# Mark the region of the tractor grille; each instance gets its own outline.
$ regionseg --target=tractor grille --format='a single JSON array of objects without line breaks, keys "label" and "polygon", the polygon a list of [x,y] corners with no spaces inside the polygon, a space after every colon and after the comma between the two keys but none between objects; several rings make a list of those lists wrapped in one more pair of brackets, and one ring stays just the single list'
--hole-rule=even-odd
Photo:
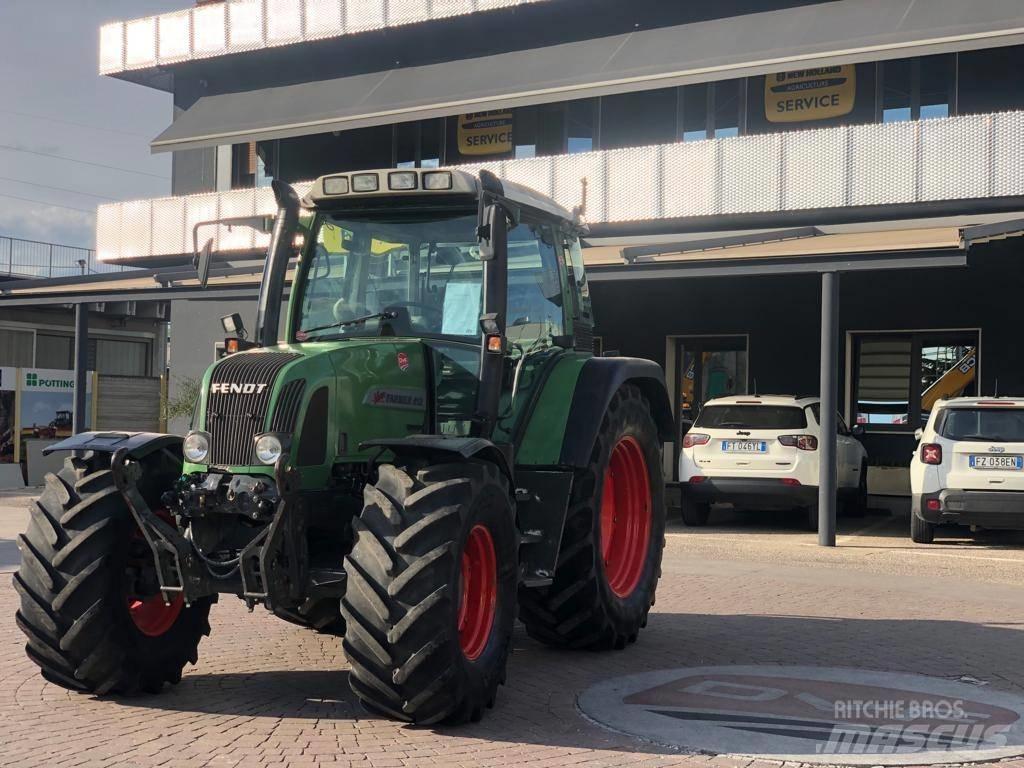
[{"label": "tractor grille", "polygon": [[[254,438],[263,428],[274,382],[282,368],[300,356],[293,353],[265,352],[232,355],[214,368],[206,411],[206,424],[211,440],[211,464],[221,466],[250,465],[254,463]],[[217,384],[228,385],[218,392]],[[243,386],[248,392],[240,391]]]},{"label": "tractor grille", "polygon": [[290,433],[294,431],[300,405],[305,386],[305,379],[297,379],[289,382],[283,387],[274,412],[269,431],[281,433]]}]

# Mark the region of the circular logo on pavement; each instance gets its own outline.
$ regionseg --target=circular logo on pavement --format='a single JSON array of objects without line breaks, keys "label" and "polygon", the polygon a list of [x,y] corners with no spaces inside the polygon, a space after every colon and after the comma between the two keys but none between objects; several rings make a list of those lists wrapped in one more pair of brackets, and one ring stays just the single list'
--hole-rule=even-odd
[{"label": "circular logo on pavement", "polygon": [[667,745],[704,752],[787,761],[856,765],[896,765],[985,761],[1024,754],[1024,699],[977,685],[927,677],[850,669],[772,666],[728,666],[665,670],[610,679],[592,686],[579,697],[579,707],[586,716],[611,729]]}]

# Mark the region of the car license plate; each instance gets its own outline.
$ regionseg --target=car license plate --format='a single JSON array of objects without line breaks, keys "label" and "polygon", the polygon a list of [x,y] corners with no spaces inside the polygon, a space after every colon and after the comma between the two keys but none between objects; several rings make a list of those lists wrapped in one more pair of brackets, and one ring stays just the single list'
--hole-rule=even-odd
[{"label": "car license plate", "polygon": [[767,442],[754,440],[725,440],[721,442],[723,452],[746,453],[763,453],[767,452]]},{"label": "car license plate", "polygon": [[969,455],[969,467],[976,469],[990,469],[1013,470],[1020,470],[1024,469],[1024,456],[1016,455]]}]

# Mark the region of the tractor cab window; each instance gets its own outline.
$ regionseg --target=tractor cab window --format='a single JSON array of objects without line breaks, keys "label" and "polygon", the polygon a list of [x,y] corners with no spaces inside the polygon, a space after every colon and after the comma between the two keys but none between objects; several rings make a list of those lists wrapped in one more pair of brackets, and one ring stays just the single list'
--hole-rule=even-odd
[{"label": "tractor cab window", "polygon": [[462,213],[449,216],[358,217],[324,216],[318,220],[314,245],[306,255],[300,274],[301,298],[295,320],[295,341],[378,335],[456,337],[479,338],[483,270],[476,238],[476,215]]},{"label": "tractor cab window", "polygon": [[508,233],[508,289],[507,336],[511,342],[527,349],[536,344],[543,344],[564,333],[563,295],[555,230],[549,225],[524,220]]},{"label": "tractor cab window", "polygon": [[[305,255],[298,280],[300,296],[293,334],[296,341],[382,335],[435,337],[479,341],[483,270],[477,239],[475,212],[443,216],[435,213],[394,217],[344,215],[319,217],[312,246]],[[552,226],[524,220],[508,233],[508,338],[527,350],[564,333],[563,294],[559,268],[556,231]]]}]

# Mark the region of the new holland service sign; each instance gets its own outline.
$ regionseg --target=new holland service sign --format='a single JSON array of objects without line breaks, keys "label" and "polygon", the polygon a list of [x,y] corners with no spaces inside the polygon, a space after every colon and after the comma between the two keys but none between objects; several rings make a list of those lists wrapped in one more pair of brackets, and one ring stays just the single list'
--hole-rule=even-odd
[{"label": "new holland service sign", "polygon": [[513,148],[513,114],[509,111],[489,111],[459,115],[458,121],[458,146],[460,155],[497,155],[510,153]]},{"label": "new holland service sign", "polygon": [[844,65],[800,70],[769,75],[765,79],[765,95],[766,117],[769,122],[783,123],[815,121],[847,115],[854,109],[856,90],[856,70],[854,65]]}]

